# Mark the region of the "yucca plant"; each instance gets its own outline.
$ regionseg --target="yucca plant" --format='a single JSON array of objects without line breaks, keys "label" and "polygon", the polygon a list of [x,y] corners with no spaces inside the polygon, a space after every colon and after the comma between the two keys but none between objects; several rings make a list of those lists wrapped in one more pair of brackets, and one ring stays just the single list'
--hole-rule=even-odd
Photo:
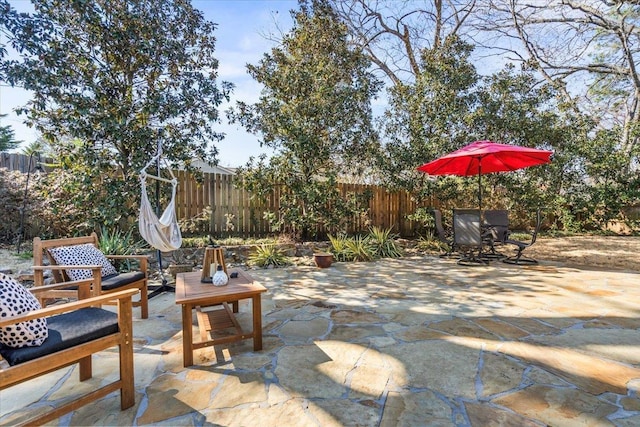
[{"label": "yucca plant", "polygon": [[22,260],[29,260],[33,258],[33,252],[31,251],[24,251],[19,253],[13,254],[13,255]]},{"label": "yucca plant", "polygon": [[250,264],[261,267],[267,267],[272,264],[275,267],[281,267],[290,264],[290,263],[287,257],[281,249],[274,245],[261,245],[256,247],[256,251],[251,254],[248,258]]},{"label": "yucca plant", "polygon": [[374,257],[385,258],[397,258],[402,256],[402,254],[395,242],[397,235],[391,233],[391,228],[384,230],[376,226],[370,229],[368,238],[372,251]]},{"label": "yucca plant", "polygon": [[436,238],[432,238],[420,236],[420,237],[416,245],[417,249],[423,252],[434,253],[444,253],[448,251],[447,245]]},{"label": "yucca plant", "polygon": [[356,236],[351,238],[346,241],[347,252],[351,260],[356,261],[372,261],[375,257],[374,250],[372,246],[368,237]]},{"label": "yucca plant", "polygon": [[[135,240],[131,229],[128,233],[118,229],[110,230],[102,226],[98,241],[99,247],[102,252],[109,255],[124,255],[135,254],[137,253],[146,246],[144,240]],[[131,260],[112,260],[116,269],[120,271],[123,269],[127,270],[131,270]]]},{"label": "yucca plant", "polygon": [[336,236],[328,235],[331,245],[330,252],[333,254],[336,261],[351,261],[352,259],[347,244],[348,239],[344,234],[340,234]]},{"label": "yucca plant", "polygon": [[125,255],[134,254],[138,252],[146,246],[143,240],[135,240],[131,229],[128,233],[118,229],[111,231],[109,229],[102,227],[98,241],[101,251],[106,254],[119,255]]}]

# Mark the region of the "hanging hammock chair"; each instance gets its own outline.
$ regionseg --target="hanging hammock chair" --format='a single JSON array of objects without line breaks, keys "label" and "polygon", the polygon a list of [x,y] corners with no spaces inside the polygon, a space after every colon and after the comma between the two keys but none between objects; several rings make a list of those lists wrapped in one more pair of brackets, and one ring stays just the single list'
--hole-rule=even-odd
[{"label": "hanging hammock chair", "polygon": [[[158,154],[147,163],[140,173],[141,189],[141,201],[139,217],[139,230],[142,237],[146,241],[153,247],[163,252],[167,252],[175,250],[181,247],[182,241],[181,231],[177,222],[177,218],[175,208],[175,199],[178,182],[176,178],[173,174],[170,167],[167,167],[171,176],[170,180],[161,177],[159,167],[157,171],[158,175],[151,175],[146,172],[147,168],[157,162],[158,166],[163,151],[159,149]],[[172,184],[172,194],[171,199],[160,218],[158,218],[148,198],[146,183],[148,178]]]}]

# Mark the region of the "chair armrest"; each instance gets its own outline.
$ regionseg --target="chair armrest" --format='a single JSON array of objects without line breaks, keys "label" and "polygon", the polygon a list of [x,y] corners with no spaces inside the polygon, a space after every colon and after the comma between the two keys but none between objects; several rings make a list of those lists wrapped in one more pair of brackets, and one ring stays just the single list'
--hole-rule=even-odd
[{"label": "chair armrest", "polygon": [[55,269],[59,270],[82,269],[102,269],[102,265],[59,265],[55,264],[57,265],[37,266],[31,267],[35,271],[51,270]]},{"label": "chair armrest", "polygon": [[28,289],[32,294],[37,294],[42,292],[46,292],[52,290],[71,287],[77,286],[80,288],[90,288],[94,281],[93,279],[85,279],[81,280],[71,281],[57,283],[48,285],[39,286],[35,286]]},{"label": "chair armrest", "polygon": [[58,314],[86,307],[95,306],[118,300],[124,300],[129,299],[139,291],[136,289],[131,289],[120,291],[67,303],[48,307],[33,311],[17,316],[13,316],[9,318],[0,319],[0,327],[3,327],[22,322],[39,318],[47,317]]},{"label": "chair armrest", "polygon": [[[34,273],[34,288],[40,288],[43,286],[44,278],[44,271],[49,270],[62,270],[85,269],[91,269],[92,273],[93,279],[96,280],[101,277],[101,273],[102,265],[75,265],[71,266],[67,265],[50,265],[44,266],[42,265],[32,266]],[[64,282],[65,284],[70,282]],[[70,286],[74,286],[73,284]]]}]

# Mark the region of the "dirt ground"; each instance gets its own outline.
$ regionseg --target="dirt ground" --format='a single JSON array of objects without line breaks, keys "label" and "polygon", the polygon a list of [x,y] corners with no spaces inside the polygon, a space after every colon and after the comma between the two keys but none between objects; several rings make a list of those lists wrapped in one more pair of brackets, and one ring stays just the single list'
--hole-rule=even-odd
[{"label": "dirt ground", "polygon": [[[571,265],[584,265],[628,270],[640,272],[640,237],[612,236],[576,236],[572,237],[550,238],[539,238],[534,245],[526,250],[526,255],[542,261],[562,262]],[[17,274],[21,270],[27,270],[33,265],[30,258],[25,259],[17,256],[14,249],[0,248],[0,269],[7,268],[12,270],[13,274]],[[510,250],[506,248],[502,251],[508,254]]]},{"label": "dirt ground", "polygon": [[640,237],[622,236],[576,236],[572,237],[552,238],[539,238],[534,245],[526,250],[526,254],[536,259],[566,263],[570,265],[584,265],[622,269],[640,272]]}]

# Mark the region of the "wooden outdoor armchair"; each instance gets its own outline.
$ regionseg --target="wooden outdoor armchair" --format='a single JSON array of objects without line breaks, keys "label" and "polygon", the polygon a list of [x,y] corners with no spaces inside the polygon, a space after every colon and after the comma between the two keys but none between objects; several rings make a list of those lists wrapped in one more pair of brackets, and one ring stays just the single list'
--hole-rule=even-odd
[{"label": "wooden outdoor armchair", "polygon": [[[92,296],[129,289],[137,289],[140,294],[140,299],[133,302],[133,306],[141,308],[141,318],[148,319],[148,291],[147,280],[148,260],[146,255],[103,255],[110,260],[135,260],[139,262],[139,270],[125,273],[119,273],[103,277],[101,275],[101,265],[95,265],[59,264],[52,255],[51,250],[58,248],[90,244],[99,249],[98,238],[95,232],[88,236],[46,240],[42,240],[38,237],[34,238],[33,245],[34,273],[34,287],[44,286],[44,271],[51,269],[56,283],[71,281],[68,270],[91,270],[95,285],[92,290]],[[76,291],[68,288],[63,290],[51,291],[39,297],[41,304],[45,307],[47,298],[74,298]]]},{"label": "wooden outdoor armchair", "polygon": [[[6,363],[0,364],[0,391],[54,371],[78,363],[80,382],[92,378],[92,354],[115,346],[119,346],[119,363],[120,375],[117,379],[90,392],[79,396],[62,405],[27,420],[18,420],[24,425],[41,425],[120,389],[121,410],[132,407],[135,403],[133,352],[132,311],[132,297],[137,291],[127,290],[91,297],[91,287],[93,279],[45,286],[29,289],[33,294],[44,293],[72,285],[77,287],[78,301],[47,307],[20,315],[0,319],[0,327],[5,327],[33,319],[47,318],[49,336],[40,346],[32,347],[13,348],[0,344],[0,352]],[[97,307],[107,302],[117,303],[117,314]]]}]

